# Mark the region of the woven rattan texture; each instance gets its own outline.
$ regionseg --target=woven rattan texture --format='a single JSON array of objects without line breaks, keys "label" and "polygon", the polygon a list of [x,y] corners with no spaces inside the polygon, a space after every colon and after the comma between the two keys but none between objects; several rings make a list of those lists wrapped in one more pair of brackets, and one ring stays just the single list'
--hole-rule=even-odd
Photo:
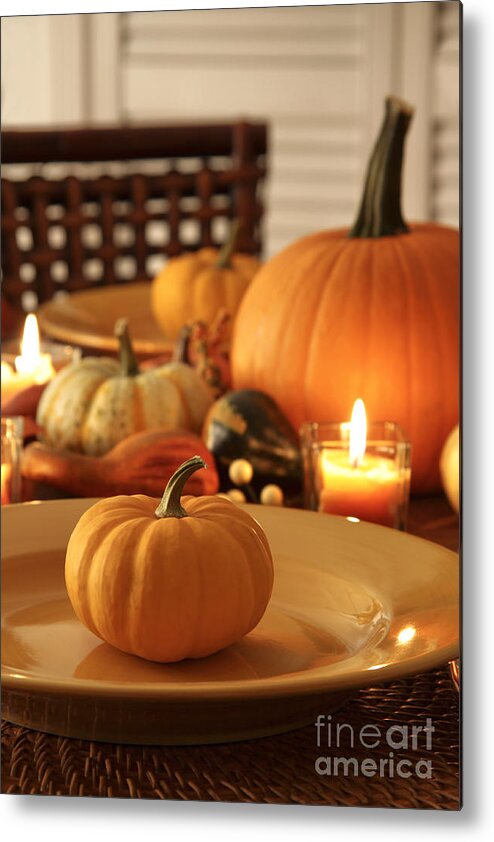
[{"label": "woven rattan texture", "polygon": [[[152,279],[163,263],[163,258],[221,243],[233,217],[242,222],[238,250],[257,255],[261,250],[262,184],[265,176],[266,128],[263,124],[240,123],[229,126],[165,127],[160,130],[145,128],[106,132],[96,129],[83,132],[21,132],[16,141],[7,133],[4,145],[15,163],[5,167],[6,175],[2,180],[2,294],[16,310],[31,309],[57,294],[105,284]],[[36,162],[37,173],[21,178],[10,177],[11,168],[19,166],[19,147],[24,153],[20,158]],[[120,161],[107,161],[112,144],[121,155]],[[101,150],[101,161],[93,157]]]},{"label": "woven rattan texture", "polygon": [[318,749],[314,724],[284,735],[245,742],[213,746],[181,747],[139,747],[88,742],[52,736],[4,723],[2,733],[2,792],[10,793],[136,798],[408,808],[455,810],[459,808],[459,740],[458,697],[447,670],[439,670],[387,684],[359,691],[333,715],[333,722],[352,725],[355,735],[363,725],[376,724],[384,734],[390,726],[424,725],[429,716],[434,728],[430,751],[422,740],[415,749],[394,750],[394,759],[409,758],[414,766],[421,759],[432,761],[431,779],[412,774],[407,778],[387,775],[370,777],[339,774],[319,776],[314,769],[318,756],[355,758],[360,763],[367,756],[378,762],[389,756],[390,748],[387,742],[371,750],[363,748],[356,739],[353,749],[349,741],[350,730],[342,728],[339,748],[328,748],[324,737]]}]

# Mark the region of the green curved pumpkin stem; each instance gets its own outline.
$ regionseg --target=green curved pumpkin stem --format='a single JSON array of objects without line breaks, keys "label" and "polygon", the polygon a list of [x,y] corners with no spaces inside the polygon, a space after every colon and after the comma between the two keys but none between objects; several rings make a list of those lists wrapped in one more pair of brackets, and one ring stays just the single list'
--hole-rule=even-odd
[{"label": "green curved pumpkin stem", "polygon": [[201,457],[196,455],[184,462],[175,472],[169,480],[160,503],[155,511],[156,518],[165,518],[169,517],[182,518],[188,516],[187,512],[181,505],[180,501],[185,483],[192,474],[201,468],[207,468],[206,464]]},{"label": "green curved pumpkin stem", "polygon": [[215,264],[217,268],[228,268],[231,264],[231,257],[235,251],[240,230],[240,224],[238,219],[235,219],[231,225],[228,237],[225,243],[221,249],[217,260]]},{"label": "green curved pumpkin stem", "polygon": [[393,95],[385,99],[385,115],[381,129],[369,161],[364,189],[358,216],[349,234],[350,238],[374,238],[405,233],[409,230],[402,216],[401,209],[401,179],[403,159],[404,141],[414,110],[411,106]]},{"label": "green curved pumpkin stem", "polygon": [[121,318],[116,322],[114,331],[119,343],[119,358],[121,369],[121,375],[127,377],[136,376],[139,372],[139,368],[135,354],[131,343],[128,326],[128,322],[126,318]]}]

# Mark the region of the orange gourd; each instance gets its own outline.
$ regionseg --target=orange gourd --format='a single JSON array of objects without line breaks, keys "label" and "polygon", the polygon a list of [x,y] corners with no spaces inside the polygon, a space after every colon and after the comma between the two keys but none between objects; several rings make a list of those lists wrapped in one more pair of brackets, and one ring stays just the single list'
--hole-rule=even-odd
[{"label": "orange gourd", "polygon": [[273,563],[267,539],[260,525],[245,511],[223,497],[180,497],[184,484],[193,472],[206,465],[197,455],[183,463],[169,481],[161,502],[145,495],[119,496],[101,500],[84,513],[70,537],[66,553],[65,578],[68,595],[77,616],[92,632],[120,650],[157,662],[172,662],[209,655],[235,642],[258,625],[270,599],[273,582]]},{"label": "orange gourd", "polygon": [[[178,465],[194,454],[199,454],[210,464],[209,470],[197,471],[189,480],[190,493],[197,495],[215,494],[219,488],[219,477],[214,465],[213,455],[208,451],[198,436],[189,431],[166,431],[158,429],[140,432],[129,435],[103,456],[92,456],[67,450],[59,451],[38,442],[33,442],[22,450],[22,476],[24,481],[49,486],[73,497],[105,497],[118,495],[144,493],[150,496],[160,495],[164,482],[171,478]],[[35,488],[32,496],[38,496]]]},{"label": "orange gourd", "polygon": [[252,388],[269,393],[296,428],[306,420],[339,421],[348,419],[356,397],[364,398],[369,419],[398,421],[412,442],[412,487],[422,492],[440,488],[439,457],[446,436],[458,420],[459,372],[459,231],[434,223],[405,224],[401,214],[401,174],[404,140],[413,110],[392,96],[387,101],[383,126],[370,160],[361,207],[352,230],[325,231],[298,240],[262,267],[246,294],[237,316],[232,349],[232,373],[234,389]]},{"label": "orange gourd", "polygon": [[233,321],[240,303],[252,279],[262,264],[252,255],[234,253],[239,227],[234,223],[227,242],[221,250],[205,248],[193,253],[184,254],[170,260],[153,281],[151,289],[151,304],[154,317],[167,337],[174,339],[178,337],[183,325],[189,322],[201,321],[208,325],[212,325],[219,311],[224,308]]}]

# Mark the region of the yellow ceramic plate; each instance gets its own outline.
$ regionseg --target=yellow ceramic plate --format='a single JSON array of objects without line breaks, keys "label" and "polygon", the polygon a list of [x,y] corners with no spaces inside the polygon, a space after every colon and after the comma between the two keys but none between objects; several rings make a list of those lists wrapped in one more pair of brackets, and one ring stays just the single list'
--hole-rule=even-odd
[{"label": "yellow ceramic plate", "polygon": [[114,326],[117,319],[123,316],[128,318],[130,331],[135,352],[140,357],[156,356],[170,352],[173,347],[173,342],[165,337],[152,316],[150,300],[150,283],[128,283],[80,291],[63,298],[53,299],[41,305],[37,313],[41,329],[46,336],[59,341],[80,346],[103,353],[116,352],[117,343],[114,337]]},{"label": "yellow ceramic plate", "polygon": [[271,603],[259,626],[237,644],[205,659],[170,665],[155,664],[121,653],[93,635],[75,618],[64,587],[64,552],[69,535],[81,514],[94,500],[65,500],[9,506],[3,510],[3,586],[2,655],[4,716],[17,723],[68,736],[139,743],[194,743],[233,740],[280,732],[312,721],[314,716],[332,709],[345,693],[362,686],[426,670],[458,656],[459,576],[457,555],[437,545],[384,527],[310,512],[266,507],[246,506],[266,530],[275,560],[275,585]]}]

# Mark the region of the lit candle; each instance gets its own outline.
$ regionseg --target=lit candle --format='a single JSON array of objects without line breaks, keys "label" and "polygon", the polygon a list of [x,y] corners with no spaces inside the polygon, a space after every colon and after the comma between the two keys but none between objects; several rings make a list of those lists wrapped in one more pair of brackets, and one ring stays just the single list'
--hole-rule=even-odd
[{"label": "lit candle", "polygon": [[11,501],[10,496],[10,485],[11,473],[12,469],[10,464],[1,463],[1,505],[9,504]]},{"label": "lit candle", "polygon": [[8,400],[30,386],[43,384],[47,382],[54,376],[55,372],[52,362],[51,354],[40,352],[39,331],[36,316],[30,313],[26,318],[21,345],[21,354],[15,357],[15,369],[3,360],[1,366],[1,375],[2,379],[1,390],[2,405]]},{"label": "lit candle", "polygon": [[325,512],[349,517],[353,517],[389,526],[395,526],[397,506],[400,499],[400,473],[393,460],[383,455],[366,453],[366,431],[367,427],[365,407],[360,398],[354,405],[350,424],[349,449],[326,447],[320,452],[320,480],[322,485],[319,504],[319,509]]}]

